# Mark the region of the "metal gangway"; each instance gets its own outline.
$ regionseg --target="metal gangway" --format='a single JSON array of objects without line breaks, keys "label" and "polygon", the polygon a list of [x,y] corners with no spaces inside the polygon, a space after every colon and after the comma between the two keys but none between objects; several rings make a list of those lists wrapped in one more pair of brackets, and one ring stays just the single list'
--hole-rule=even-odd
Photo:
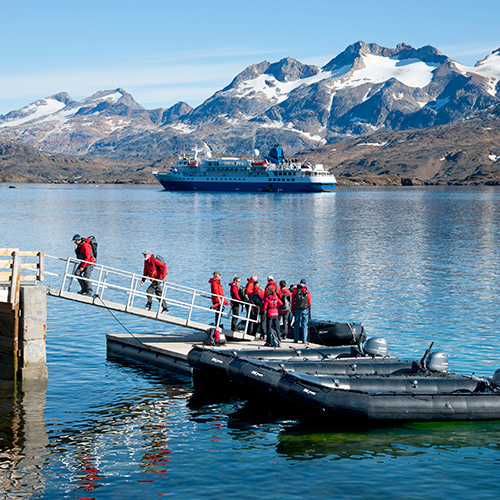
[{"label": "metal gangway", "polygon": [[[167,281],[158,280],[162,285],[161,298],[147,293],[148,282],[153,279],[141,275],[99,264],[95,264],[90,280],[93,286],[93,296],[79,295],[80,286],[77,280],[88,280],[75,274],[77,269],[83,261],[75,258],[61,258],[45,254],[45,261],[43,279],[48,295],[108,309],[108,310],[131,314],[187,328],[204,332],[213,327],[219,328],[223,319],[230,320],[229,305],[214,318],[216,312],[212,307],[212,296],[231,302],[235,300]],[[235,331],[224,329],[224,333],[231,338],[244,340],[253,338],[249,333],[253,324],[259,321],[258,306],[237,300],[240,305],[240,315],[235,316],[242,328]],[[143,308],[149,296],[153,299],[151,310]],[[162,312],[163,300],[168,304],[168,312]],[[208,324],[208,317],[215,323]],[[147,281],[141,286],[144,277]]]}]

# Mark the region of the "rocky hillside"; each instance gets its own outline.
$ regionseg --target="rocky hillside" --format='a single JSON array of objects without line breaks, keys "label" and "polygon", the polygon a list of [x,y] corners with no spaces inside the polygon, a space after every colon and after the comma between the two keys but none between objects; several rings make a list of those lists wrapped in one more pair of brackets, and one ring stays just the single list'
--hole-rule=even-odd
[{"label": "rocky hillside", "polygon": [[150,166],[133,162],[118,161],[105,158],[84,158],[59,154],[44,152],[22,143],[0,138],[0,182],[47,182],[70,183],[137,183],[154,182]]},{"label": "rocky hillside", "polygon": [[248,155],[256,148],[262,151],[279,142],[289,154],[372,135],[436,127],[466,120],[500,103],[500,56],[498,50],[477,63],[474,67],[466,67],[429,46],[416,49],[403,43],[393,48],[356,42],[321,68],[288,58],[273,63],[265,61],[250,66],[236,76],[230,84],[213,95],[194,110],[184,102],[167,109],[146,110],[122,89],[99,92],[81,101],[75,101],[66,93],[57,94],[0,117],[0,136],[20,141],[45,151],[79,155],[105,156],[111,158],[155,161],[203,145],[208,150],[227,154]]},{"label": "rocky hillside", "polygon": [[326,146],[304,153],[310,161],[324,164],[334,172],[341,184],[487,184],[500,185],[500,104],[490,110],[481,113],[471,120],[419,130],[377,133],[368,137],[346,141]]}]

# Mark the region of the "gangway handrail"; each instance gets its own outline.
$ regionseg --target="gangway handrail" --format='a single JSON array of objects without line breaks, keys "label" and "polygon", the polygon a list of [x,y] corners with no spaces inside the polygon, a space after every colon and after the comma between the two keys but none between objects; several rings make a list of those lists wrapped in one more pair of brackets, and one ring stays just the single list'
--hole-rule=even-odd
[{"label": "gangway handrail", "polygon": [[[126,294],[127,298],[124,312],[132,312],[134,298],[157,298],[159,302],[156,320],[163,311],[161,306],[166,298],[167,290],[189,295],[189,299],[185,302],[172,297],[168,297],[168,304],[184,309],[188,309],[187,327],[192,321],[192,315],[194,311],[209,311],[216,314],[215,328],[219,328],[222,317],[229,318],[229,313],[219,312],[215,307],[218,301],[223,304],[225,300],[240,304],[246,312],[246,316],[234,315],[238,320],[245,320],[245,326],[243,334],[247,333],[250,323],[259,323],[259,308],[254,304],[186,286],[170,282],[165,279],[158,279],[100,264],[71,257],[63,258],[45,254],[45,258],[65,263],[65,270],[61,273],[49,271],[46,266],[44,270],[44,275],[62,278],[60,296],[65,295],[65,282],[69,279],[68,292],[69,294],[73,280],[89,281],[96,284],[96,292],[94,299],[99,298],[104,305],[103,296],[106,290],[112,290]],[[164,284],[160,297],[137,289],[146,280],[156,281]],[[89,278],[75,274],[78,266],[83,263],[93,265],[98,273],[97,278]],[[195,303],[196,297],[213,299],[214,296],[217,300],[210,308]],[[126,286],[118,283],[111,283],[107,280],[112,276],[126,279],[130,283]],[[256,315],[254,308],[258,309]],[[72,264],[74,268],[70,271]],[[99,304],[94,302],[95,306]],[[169,321],[162,318],[163,321]]]}]

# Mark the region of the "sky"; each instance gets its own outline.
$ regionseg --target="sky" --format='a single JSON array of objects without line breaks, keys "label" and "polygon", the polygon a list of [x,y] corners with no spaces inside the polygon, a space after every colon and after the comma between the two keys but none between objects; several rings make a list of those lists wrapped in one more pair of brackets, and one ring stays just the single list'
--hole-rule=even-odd
[{"label": "sky", "polygon": [[81,2],[70,0],[0,0],[1,27],[0,34],[0,115],[22,107],[39,99],[64,91],[77,101],[101,90],[122,88],[146,109],[167,108],[180,101],[196,106],[230,83],[237,74],[248,66],[264,61],[275,62],[286,56],[321,67],[357,40],[392,48],[402,41],[417,48],[430,44],[457,62],[470,66],[500,47],[500,2],[496,0],[378,0],[250,0],[243,2],[224,0],[88,0]]}]

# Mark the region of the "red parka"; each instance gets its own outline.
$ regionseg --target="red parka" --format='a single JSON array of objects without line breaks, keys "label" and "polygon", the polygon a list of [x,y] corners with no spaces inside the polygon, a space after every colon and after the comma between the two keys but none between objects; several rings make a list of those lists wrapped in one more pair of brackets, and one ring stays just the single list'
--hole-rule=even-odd
[{"label": "red parka", "polygon": [[266,295],[269,289],[270,289],[274,292],[279,296],[281,291],[277,284],[274,280],[270,280],[267,284],[265,290]]},{"label": "red parka", "polygon": [[277,317],[279,314],[279,307],[283,305],[283,303],[275,293],[271,295],[267,294],[265,297],[263,307],[264,311],[267,311],[267,317]]},{"label": "red parka", "polygon": [[140,283],[144,283],[146,277],[161,280],[166,277],[167,273],[167,266],[162,262],[156,258],[152,254],[149,258],[144,261],[143,277]]},{"label": "red parka", "polygon": [[80,263],[80,266],[83,270],[90,263],[95,263],[96,261],[92,254],[92,248],[90,244],[88,239],[82,238],[82,244],[78,245],[75,251],[78,259],[85,261]]},{"label": "red parka", "polygon": [[247,283],[245,291],[248,297],[249,296],[254,292],[254,285],[255,281],[251,278],[247,278]]},{"label": "red parka", "polygon": [[228,305],[229,303],[221,297],[217,297],[215,295],[219,295],[225,297],[223,287],[220,281],[220,276],[216,276],[208,280],[211,286],[211,294],[216,294],[211,296],[213,305],[212,308],[216,307],[223,303],[223,304]]},{"label": "red parka", "polygon": [[240,295],[239,293],[239,289],[238,285],[233,282],[231,282],[230,284],[229,282],[230,292],[231,298],[241,301]]}]

